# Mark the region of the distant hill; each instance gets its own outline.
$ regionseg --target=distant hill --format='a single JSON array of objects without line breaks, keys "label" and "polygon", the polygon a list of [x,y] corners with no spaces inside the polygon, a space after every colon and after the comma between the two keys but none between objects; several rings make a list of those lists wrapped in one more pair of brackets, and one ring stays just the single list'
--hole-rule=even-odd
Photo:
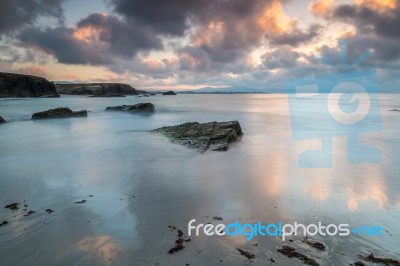
[{"label": "distant hill", "polygon": [[267,93],[270,92],[266,89],[255,88],[243,87],[228,87],[222,88],[208,87],[204,87],[199,89],[187,91],[181,91],[178,93],[189,94],[229,94],[250,93]]},{"label": "distant hill", "polygon": [[54,81],[52,82],[56,85],[61,84],[74,84],[72,82],[66,81]]}]

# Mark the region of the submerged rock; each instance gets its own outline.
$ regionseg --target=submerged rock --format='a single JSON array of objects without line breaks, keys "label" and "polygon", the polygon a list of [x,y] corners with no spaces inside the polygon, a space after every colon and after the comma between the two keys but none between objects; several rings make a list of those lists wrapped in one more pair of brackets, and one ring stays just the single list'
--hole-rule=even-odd
[{"label": "submerged rock", "polygon": [[5,121],[0,115],[0,124],[5,123],[6,123],[6,119]]},{"label": "submerged rock", "polygon": [[238,141],[243,134],[240,125],[238,121],[230,121],[228,122],[211,122],[202,124],[195,122],[191,122],[179,125],[159,128],[151,131],[156,133],[160,133],[168,137],[171,141],[199,151],[200,152],[205,152],[206,150],[217,151],[227,151],[230,143]]},{"label": "submerged rock", "polygon": [[296,249],[288,245],[284,245],[279,249],[277,249],[278,252],[283,254],[290,258],[296,258],[302,261],[303,261],[304,264],[314,266],[319,266],[320,264],[312,258],[309,257],[301,253],[296,251]]},{"label": "submerged rock", "polygon": [[60,107],[58,108],[50,109],[46,111],[38,112],[33,114],[31,119],[35,120],[38,119],[58,118],[80,117],[85,117],[87,116],[87,112],[86,110],[76,111],[75,112],[65,107]]},{"label": "submerged rock", "polygon": [[183,232],[183,231],[178,229],[174,226],[167,226],[172,230],[170,231],[174,231],[174,230],[178,232],[177,238],[174,243],[174,246],[168,250],[168,253],[171,254],[175,253],[185,248],[184,243],[185,242],[190,242],[191,240],[191,239],[186,237]]},{"label": "submerged rock", "polygon": [[387,265],[400,266],[400,261],[395,259],[383,257],[375,257],[371,252],[368,256],[364,256],[360,255],[359,257],[363,260],[369,262],[382,264]]},{"label": "submerged rock", "polygon": [[237,249],[241,255],[246,257],[250,260],[251,260],[255,259],[256,255],[248,251],[238,248]]},{"label": "submerged rock", "polygon": [[168,91],[163,93],[161,94],[163,95],[178,95],[173,91]]},{"label": "submerged rock", "polygon": [[20,208],[17,206],[21,204],[19,203],[12,203],[7,205],[4,207],[12,210],[17,210]]},{"label": "submerged rock", "polygon": [[314,248],[319,250],[324,251],[326,250],[326,245],[324,243],[311,239],[307,237],[306,236],[303,240],[304,243]]},{"label": "submerged rock", "polygon": [[27,217],[37,212],[34,212],[36,211],[30,210],[28,211],[27,212],[24,216]]},{"label": "submerged rock", "polygon": [[106,111],[119,111],[135,113],[140,112],[154,112],[155,110],[155,108],[153,104],[151,103],[137,103],[139,104],[131,105],[124,105],[120,106],[108,107],[107,106]]},{"label": "submerged rock", "polygon": [[1,227],[8,224],[8,221],[2,221],[4,222],[0,223],[0,227]]}]

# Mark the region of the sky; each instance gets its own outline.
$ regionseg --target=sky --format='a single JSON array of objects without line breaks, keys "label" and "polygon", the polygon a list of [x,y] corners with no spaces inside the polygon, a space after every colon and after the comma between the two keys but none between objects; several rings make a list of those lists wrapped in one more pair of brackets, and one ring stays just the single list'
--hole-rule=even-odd
[{"label": "sky", "polygon": [[[380,91],[398,91],[400,83],[400,4],[397,0],[162,0],[0,0],[0,71],[42,76],[52,81],[87,82],[117,82],[126,83],[141,89],[166,89],[185,90],[206,87],[230,87],[283,89],[287,80],[356,70],[371,69],[376,70]],[[367,50],[371,55],[359,65],[353,65]],[[346,40],[347,46],[345,57],[341,57],[341,40]]]}]

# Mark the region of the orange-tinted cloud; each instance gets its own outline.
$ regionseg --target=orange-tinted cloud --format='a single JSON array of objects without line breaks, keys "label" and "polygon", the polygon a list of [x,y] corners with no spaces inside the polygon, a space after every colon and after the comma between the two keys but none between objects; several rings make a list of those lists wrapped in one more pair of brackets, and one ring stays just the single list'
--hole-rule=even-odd
[{"label": "orange-tinted cloud", "polygon": [[[74,27],[74,30],[72,34],[72,37],[77,40],[91,45],[100,44],[105,43],[101,41],[101,36],[105,36],[109,33],[107,29],[101,25],[93,25],[89,24],[87,25],[79,26],[79,25]],[[106,20],[110,18],[109,14],[102,13],[97,15],[101,18],[98,20]]]},{"label": "orange-tinted cloud", "polygon": [[47,74],[43,67],[36,65],[32,65],[32,66],[20,68],[15,71],[18,71],[20,73],[30,75],[38,76],[42,77],[46,77],[47,75]]},{"label": "orange-tinted cloud", "polygon": [[319,16],[325,16],[331,11],[335,1],[333,0],[317,0],[312,2],[311,2],[308,7],[309,11]]},{"label": "orange-tinted cloud", "polygon": [[285,13],[282,5],[279,0],[275,0],[265,7],[265,8],[260,16],[257,20],[258,25],[264,30],[271,33],[277,34],[286,32],[290,32],[292,30],[296,27],[297,21],[291,18]]},{"label": "orange-tinted cloud", "polygon": [[63,74],[62,77],[62,78],[70,81],[71,80],[78,80],[79,78],[78,76],[72,73],[65,73],[67,74]]},{"label": "orange-tinted cloud", "polygon": [[394,9],[397,7],[397,1],[395,0],[354,0],[357,5],[367,6],[368,7],[375,10],[379,10]]}]

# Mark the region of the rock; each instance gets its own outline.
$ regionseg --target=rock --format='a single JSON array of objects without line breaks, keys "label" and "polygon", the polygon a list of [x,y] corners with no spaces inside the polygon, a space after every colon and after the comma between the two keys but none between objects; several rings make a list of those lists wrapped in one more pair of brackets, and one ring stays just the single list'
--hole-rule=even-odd
[{"label": "rock", "polygon": [[238,248],[237,249],[240,253],[241,255],[246,257],[250,260],[252,260],[256,257],[255,254],[252,253],[248,251]]},{"label": "rock", "polygon": [[56,88],[59,94],[76,95],[90,95],[100,97],[120,97],[126,95],[139,95],[138,91],[134,88],[129,85],[125,84],[115,83],[90,83],[86,84],[56,84]]},{"label": "rock", "polygon": [[213,219],[215,220],[219,220],[219,221],[223,220],[223,218],[218,216],[214,216]]},{"label": "rock", "polygon": [[0,227],[1,227],[8,224],[8,221],[2,221],[4,222],[0,223]]},{"label": "rock", "polygon": [[319,263],[318,263],[313,259],[307,256],[296,251],[295,248],[292,247],[288,245],[284,245],[279,249],[277,249],[278,252],[283,254],[290,258],[294,257],[299,259],[299,260],[303,261],[304,264],[309,265],[315,266],[319,266]]},{"label": "rock", "polygon": [[395,111],[400,112],[400,109],[393,109],[391,110],[389,111]]},{"label": "rock", "polygon": [[178,232],[177,239],[176,239],[173,247],[168,250],[168,253],[171,254],[172,254],[181,250],[185,248],[186,247],[182,244],[185,242],[189,242],[192,240],[189,238],[185,237],[183,231],[178,229],[174,226],[167,226],[172,230],[170,231],[174,231],[174,230]]},{"label": "rock", "polygon": [[304,243],[314,248],[319,250],[324,251],[326,250],[326,245],[324,243],[311,239],[307,237],[306,236],[303,240]]},{"label": "rock", "polygon": [[19,203],[12,203],[7,205],[4,207],[12,210],[17,210],[20,208],[17,206],[21,204]]},{"label": "rock", "polygon": [[55,211],[51,209],[46,209],[46,212],[49,214],[53,213]]},{"label": "rock", "polygon": [[366,266],[366,264],[360,261],[355,262],[353,265],[356,266]]},{"label": "rock", "polygon": [[60,107],[58,108],[50,109],[46,111],[38,112],[33,114],[31,119],[33,120],[40,119],[57,118],[61,118],[80,117],[87,117],[87,111],[85,110],[77,111],[73,111],[68,108],[64,107]]},{"label": "rock", "polygon": [[31,210],[30,210],[23,216],[27,217],[37,212],[34,212],[36,211]]},{"label": "rock", "polygon": [[86,200],[82,200],[80,201],[79,201],[73,203],[79,204],[83,204],[87,202]]},{"label": "rock", "polygon": [[108,107],[107,106],[106,111],[119,111],[135,113],[142,112],[154,112],[155,110],[155,108],[153,104],[151,103],[137,103],[139,104],[131,105],[124,105],[120,106]]},{"label": "rock", "polygon": [[178,95],[173,91],[168,91],[163,93],[161,94],[163,95]]},{"label": "rock", "polygon": [[224,151],[228,150],[229,144],[233,142],[238,141],[243,134],[240,125],[238,121],[231,121],[227,122],[212,122],[200,124],[196,122],[191,122],[179,125],[159,128],[151,131],[151,132],[160,133],[168,137],[172,142],[177,143],[196,150],[200,152],[205,152],[206,150],[217,151]]},{"label": "rock", "polygon": [[59,97],[54,84],[43,78],[35,76],[17,74],[9,73],[4,73],[0,72],[0,98],[15,97]]},{"label": "rock", "polygon": [[400,266],[400,261],[395,259],[383,257],[375,257],[371,252],[368,256],[364,256],[360,255],[359,257],[363,260],[369,262],[382,264],[387,265]]},{"label": "rock", "polygon": [[5,123],[6,123],[6,119],[5,121],[0,115],[0,124]]}]

